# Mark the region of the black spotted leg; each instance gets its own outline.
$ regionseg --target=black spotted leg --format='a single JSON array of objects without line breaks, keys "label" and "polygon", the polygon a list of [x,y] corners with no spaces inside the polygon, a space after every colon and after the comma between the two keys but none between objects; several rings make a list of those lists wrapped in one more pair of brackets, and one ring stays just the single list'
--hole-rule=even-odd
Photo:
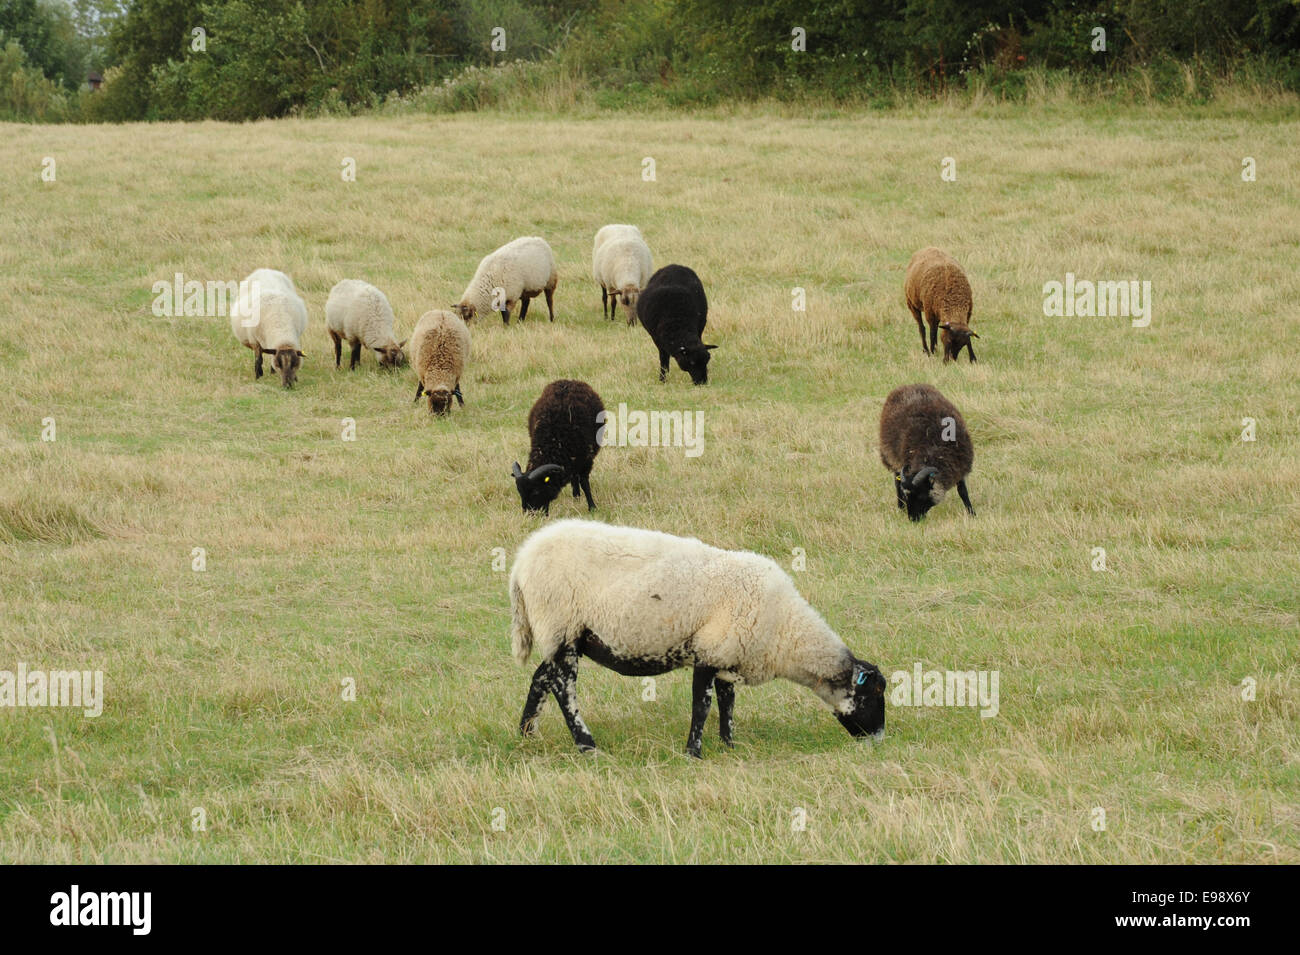
[{"label": "black spotted leg", "polygon": [[729,748],[734,746],[733,740],[735,692],[735,686],[733,682],[717,677],[713,683],[716,690],[719,715],[719,729],[721,741]]},{"label": "black spotted leg", "polygon": [[588,752],[596,750],[594,740],[579,714],[576,697],[576,682],[580,653],[576,647],[566,644],[556,654],[552,660],[541,664],[535,671],[520,723],[520,731],[523,736],[534,735],[537,716],[548,692],[554,696],[564,715],[567,724],[576,745],[580,751]]},{"label": "black spotted leg", "polygon": [[714,679],[718,670],[714,668],[695,665],[693,672],[692,692],[693,700],[691,725],[686,748],[687,754],[695,758],[702,758],[702,741],[705,723],[712,703],[712,695]]}]

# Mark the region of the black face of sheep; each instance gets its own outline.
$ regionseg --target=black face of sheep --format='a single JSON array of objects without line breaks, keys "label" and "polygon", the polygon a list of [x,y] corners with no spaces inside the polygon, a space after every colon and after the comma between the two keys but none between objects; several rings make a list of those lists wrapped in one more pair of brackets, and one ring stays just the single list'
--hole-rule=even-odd
[{"label": "black face of sheep", "polygon": [[305,353],[287,346],[273,351],[263,348],[263,354],[273,355],[273,365],[280,375],[283,388],[292,388],[296,381],[297,372]]},{"label": "black face of sheep", "polygon": [[938,326],[942,329],[941,338],[944,349],[944,362],[956,361],[964,347],[968,352],[968,357],[971,364],[976,361],[970,339],[980,337],[966,323],[944,322]]},{"label": "black face of sheep", "polygon": [[910,521],[919,522],[941,500],[943,495],[935,493],[934,479],[939,470],[934,467],[924,467],[909,477],[904,470],[895,474],[895,484],[899,508],[907,511]]},{"label": "black face of sheep", "polygon": [[850,709],[848,713],[836,712],[836,718],[855,739],[870,736],[879,741],[884,736],[886,680],[878,668],[868,662],[856,660],[849,679]]},{"label": "black face of sheep", "polygon": [[710,352],[717,345],[702,345],[694,347],[683,345],[678,347],[675,357],[680,368],[690,376],[694,385],[707,384],[707,368],[710,358]]},{"label": "black face of sheep", "polygon": [[566,482],[566,472],[562,466],[555,464],[542,465],[525,475],[516,461],[512,469],[512,475],[521,498],[522,508],[525,513],[540,511],[549,514],[549,504],[556,498]]}]

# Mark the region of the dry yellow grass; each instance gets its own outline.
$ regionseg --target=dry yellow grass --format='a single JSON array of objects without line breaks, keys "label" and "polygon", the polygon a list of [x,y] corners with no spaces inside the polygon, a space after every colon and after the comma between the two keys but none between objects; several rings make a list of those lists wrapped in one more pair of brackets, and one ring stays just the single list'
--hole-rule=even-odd
[{"label": "dry yellow grass", "polygon": [[[1298,618],[1300,463],[1296,434],[1300,213],[1294,151],[1297,123],[1150,112],[1125,116],[1059,107],[984,115],[943,110],[821,119],[751,113],[725,119],[381,118],[96,128],[4,126],[0,275],[0,666],[103,669],[106,711],[93,721],[66,710],[0,710],[0,861],[593,861],[1300,862]],[[529,675],[509,662],[505,574],[493,569],[493,548],[512,550],[539,521],[521,516],[508,467],[527,453],[526,410],[554,377],[588,379],[611,407],[704,411],[706,451],[606,448],[592,476],[599,517],[765,552],[789,567],[794,547],[808,556],[796,583],[856,651],[886,669],[998,669],[1001,712],[892,707],[883,745],[855,746],[811,694],[788,684],[740,690],[735,752],[721,752],[711,720],[702,764],[685,758],[689,674],[661,677],[656,702],[643,702],[640,682],[584,666],[579,693],[601,755],[579,757],[552,706],[535,742],[514,735]],[[323,318],[324,297],[338,278],[363,277],[388,293],[405,335],[421,312],[456,300],[482,253],[524,233],[546,235],[561,261],[556,323],[478,323],[465,407],[438,421],[412,402],[412,373],[335,372]],[[646,333],[602,320],[588,262],[595,229],[622,220],[640,224],[657,258],[694,266],[710,296],[711,385],[693,390],[676,367],[662,386]],[[892,386],[932,381],[962,408],[976,442],[972,521],[950,500],[917,527],[900,517],[875,451],[878,408]],[[199,281],[237,279],[263,264],[292,274],[312,311],[298,389],[257,381],[225,318],[155,318],[151,285],[179,271]],[[979,364],[944,365],[922,356],[900,290],[907,257],[927,243],[948,249],[972,277]],[[1135,330],[1125,318],[1045,319],[1041,286],[1070,272],[1082,278],[1150,280],[1156,301],[1152,326]],[[1107,548],[1108,573],[1090,570],[1093,547]],[[942,157],[957,159],[957,182],[939,180]],[[1258,181],[1240,180],[1243,156],[1257,159]],[[57,181],[39,181],[44,156],[56,159]],[[1244,417],[1257,420],[1257,441],[1240,441]],[[551,518],[582,513],[564,494]],[[793,288],[807,290],[807,312],[791,311]],[[206,549],[207,571],[191,571],[193,547]],[[357,160],[357,182],[341,180],[344,157]],[[55,419],[57,441],[40,441],[44,418]]]}]

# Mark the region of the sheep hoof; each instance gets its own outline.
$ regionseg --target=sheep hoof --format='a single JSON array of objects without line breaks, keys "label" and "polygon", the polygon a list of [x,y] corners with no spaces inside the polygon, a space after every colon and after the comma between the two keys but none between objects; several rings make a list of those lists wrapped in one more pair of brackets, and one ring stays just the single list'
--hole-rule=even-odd
[{"label": "sheep hoof", "polygon": [[692,748],[688,747],[686,750],[686,754],[690,757],[702,760],[702,748]]},{"label": "sheep hoof", "polygon": [[598,751],[596,746],[593,744],[577,744],[578,752],[587,753],[597,753]]}]

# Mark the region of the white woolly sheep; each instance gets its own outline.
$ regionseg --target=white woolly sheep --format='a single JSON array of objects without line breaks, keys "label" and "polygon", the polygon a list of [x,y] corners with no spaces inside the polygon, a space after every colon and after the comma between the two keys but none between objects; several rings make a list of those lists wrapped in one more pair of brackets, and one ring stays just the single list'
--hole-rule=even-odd
[{"label": "white woolly sheep", "polygon": [[541,237],[520,237],[499,248],[481,260],[459,303],[454,308],[466,322],[490,311],[499,311],[505,324],[509,324],[509,313],[516,301],[520,303],[519,321],[525,320],[530,300],[540,293],[544,293],[550,318],[554,322],[553,295],[559,277],[551,247]]},{"label": "white woolly sheep", "polygon": [[380,367],[387,368],[399,367],[406,362],[402,348],[407,342],[397,342],[394,332],[394,313],[387,297],[379,288],[360,280],[344,279],[332,288],[325,307],[327,330],[333,342],[337,369],[341,363],[342,341],[348,340],[351,350],[349,371],[354,369],[359,365],[362,346],[372,349],[376,354]]},{"label": "white woolly sheep", "polygon": [[532,735],[546,693],[554,694],[579,750],[594,750],[594,740],[580,716],[576,698],[577,666],[581,655],[623,675],[652,676],[683,666],[693,666],[693,706],[687,753],[698,758],[713,686],[717,685],[721,741],[731,746],[735,683],[759,684],[778,676],[807,686],[827,703],[852,736],[883,738],[885,678],[875,666],[857,658],[799,593],[788,575],[771,559],[749,552],[720,550],[692,538],[580,520],[564,520],[533,533],[520,547],[509,577],[513,658],[523,665],[536,645],[544,662],[535,670],[520,723],[521,734]]},{"label": "white woolly sheep", "polygon": [[651,251],[636,226],[625,225],[607,225],[597,233],[593,249],[593,278],[602,289],[602,314],[613,320],[619,301],[624,305],[628,326],[636,322],[636,303],[640,292],[645,286],[653,271]]},{"label": "white woolly sheep", "polygon": [[[969,327],[972,310],[972,295],[969,282],[960,265],[943,251],[935,247],[928,247],[915,253],[909,262],[904,283],[905,300],[920,330],[924,353],[934,355],[938,328],[944,326],[945,362],[956,358],[962,346],[968,348],[970,362],[976,360],[968,339],[976,337]],[[923,313],[930,326],[929,341],[927,345]],[[959,333],[953,336],[949,329],[957,329]]]},{"label": "white woolly sheep", "polygon": [[308,313],[304,302],[298,295],[291,279],[283,272],[262,268],[254,271],[241,283],[235,305],[230,311],[231,328],[238,341],[255,352],[254,372],[257,380],[263,375],[263,355],[273,355],[273,365],[279,373],[283,387],[291,388],[296,380],[297,372],[304,354],[301,349],[301,337],[308,323]]},{"label": "white woolly sheep", "polygon": [[464,401],[460,388],[460,381],[470,354],[471,341],[469,330],[465,323],[455,312],[443,310],[430,310],[420,317],[411,336],[411,351],[418,380],[415,400],[427,392],[430,413],[440,415],[448,414],[453,395],[463,408]]}]

